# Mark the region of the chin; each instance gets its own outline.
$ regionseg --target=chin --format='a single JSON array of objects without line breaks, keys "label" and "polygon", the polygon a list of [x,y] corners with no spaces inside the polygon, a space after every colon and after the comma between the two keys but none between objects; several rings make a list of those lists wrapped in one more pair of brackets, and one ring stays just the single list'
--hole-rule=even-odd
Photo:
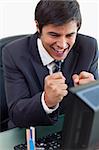
[{"label": "chin", "polygon": [[63,60],[67,57],[54,57],[55,60]]}]

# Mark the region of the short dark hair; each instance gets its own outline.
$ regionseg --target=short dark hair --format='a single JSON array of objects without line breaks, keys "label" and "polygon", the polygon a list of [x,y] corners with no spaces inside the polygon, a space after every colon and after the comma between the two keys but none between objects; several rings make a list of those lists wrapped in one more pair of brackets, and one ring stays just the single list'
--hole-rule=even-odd
[{"label": "short dark hair", "polygon": [[77,1],[75,0],[40,0],[36,7],[35,12],[35,21],[36,19],[39,25],[40,33],[42,30],[43,26],[50,24],[60,25],[64,25],[62,24],[67,23],[73,20],[77,21],[78,30],[80,29],[82,20],[81,16],[80,7]]}]

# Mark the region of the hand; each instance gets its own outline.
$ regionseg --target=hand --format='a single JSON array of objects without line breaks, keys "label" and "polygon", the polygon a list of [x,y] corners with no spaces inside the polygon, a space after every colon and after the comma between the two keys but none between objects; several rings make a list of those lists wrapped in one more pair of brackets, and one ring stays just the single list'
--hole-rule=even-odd
[{"label": "hand", "polygon": [[79,75],[75,74],[72,76],[73,82],[74,80],[74,86],[81,85],[89,83],[93,81],[95,81],[93,74],[90,73],[85,71],[82,71]]},{"label": "hand", "polygon": [[56,72],[58,73],[54,73],[51,75],[46,76],[45,80],[44,89],[45,93],[44,96],[45,102],[48,107],[52,107],[58,105],[56,104],[60,102],[61,100],[62,102],[63,97],[67,95],[68,91],[67,90],[67,84],[65,84],[65,78],[62,74],[61,72]]}]

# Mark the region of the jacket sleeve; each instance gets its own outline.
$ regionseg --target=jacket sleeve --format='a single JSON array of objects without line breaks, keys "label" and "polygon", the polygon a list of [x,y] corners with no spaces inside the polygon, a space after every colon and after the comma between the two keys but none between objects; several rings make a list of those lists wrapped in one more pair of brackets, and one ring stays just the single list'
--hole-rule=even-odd
[{"label": "jacket sleeve", "polygon": [[21,70],[17,67],[12,56],[11,57],[10,50],[9,52],[6,46],[3,50],[3,66],[4,72],[5,88],[6,96],[9,112],[9,116],[12,121],[16,126],[21,127],[25,127],[40,125],[49,125],[54,123],[55,122],[56,122],[58,114],[58,110],[57,110],[50,115],[47,115],[42,106],[41,101],[41,95],[43,91],[41,91],[32,96],[31,96],[27,81],[25,79],[24,75],[23,75]]},{"label": "jacket sleeve", "polygon": [[98,54],[99,56],[98,45],[96,39],[94,39],[93,42],[94,49],[94,53],[92,61],[90,68],[90,72],[93,74],[94,74],[95,79],[98,79],[99,77],[98,71],[99,73],[98,69],[99,71],[98,66]]}]

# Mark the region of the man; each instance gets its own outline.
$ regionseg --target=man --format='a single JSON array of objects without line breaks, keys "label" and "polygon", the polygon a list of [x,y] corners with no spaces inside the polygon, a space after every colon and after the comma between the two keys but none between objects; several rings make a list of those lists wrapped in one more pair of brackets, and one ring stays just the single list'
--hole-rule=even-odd
[{"label": "man", "polygon": [[[98,76],[98,67],[97,44],[95,39],[84,35],[78,34],[78,30],[80,29],[81,25],[81,15],[79,5],[76,0],[69,1],[65,0],[63,1],[59,1],[41,0],[37,5],[35,12],[35,20],[37,28],[37,33],[15,41],[6,46],[3,50],[3,60],[5,83],[6,95],[9,111],[9,115],[11,121],[10,124],[10,128],[12,123],[17,127],[26,127],[40,125],[48,125],[52,124],[57,121],[58,115],[71,107],[70,98],[68,90],[69,87],[74,86],[85,84],[94,81]],[[59,72],[53,73],[53,68],[55,65],[54,60],[61,61],[61,71]]]}]

